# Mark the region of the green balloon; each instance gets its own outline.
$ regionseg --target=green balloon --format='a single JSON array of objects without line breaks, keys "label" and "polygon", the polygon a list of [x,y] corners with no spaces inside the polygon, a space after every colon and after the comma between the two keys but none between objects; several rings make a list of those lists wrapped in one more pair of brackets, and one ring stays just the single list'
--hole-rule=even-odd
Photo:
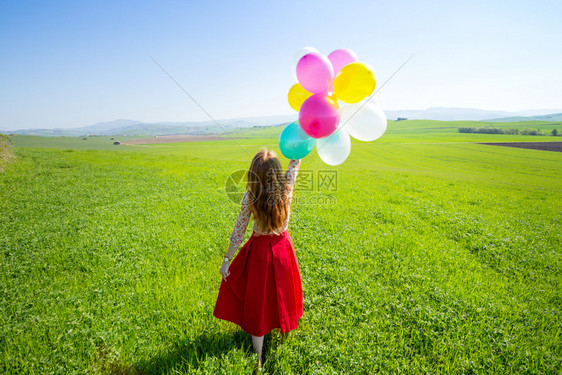
[{"label": "green balloon", "polygon": [[302,129],[297,120],[287,126],[282,132],[279,139],[279,144],[282,154],[289,159],[302,159],[310,153],[314,147],[316,140],[313,138],[308,136]]}]

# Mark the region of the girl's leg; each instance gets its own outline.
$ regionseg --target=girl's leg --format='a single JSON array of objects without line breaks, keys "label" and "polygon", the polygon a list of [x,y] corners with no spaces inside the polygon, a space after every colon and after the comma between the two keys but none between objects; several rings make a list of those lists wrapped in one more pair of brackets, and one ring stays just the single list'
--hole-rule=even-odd
[{"label": "girl's leg", "polygon": [[263,343],[264,336],[259,337],[257,336],[252,336],[252,342],[254,350],[261,358]]},{"label": "girl's leg", "polygon": [[262,354],[263,342],[264,336],[259,337],[257,336],[253,336],[252,334],[252,342],[254,350],[258,355],[258,361],[257,366],[261,367],[262,361]]}]

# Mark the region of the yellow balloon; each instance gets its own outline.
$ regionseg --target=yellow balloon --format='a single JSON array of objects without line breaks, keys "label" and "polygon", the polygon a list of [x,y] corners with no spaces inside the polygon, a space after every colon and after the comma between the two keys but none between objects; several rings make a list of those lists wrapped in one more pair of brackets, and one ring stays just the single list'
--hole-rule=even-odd
[{"label": "yellow balloon", "polygon": [[300,108],[306,99],[313,94],[307,91],[298,83],[297,83],[290,88],[288,95],[288,100],[290,105],[294,110],[298,112]]},{"label": "yellow balloon", "polygon": [[334,93],[337,97],[340,100],[347,103],[356,103],[368,97],[374,90],[376,86],[376,77],[373,68],[368,64],[360,62],[354,62],[343,67],[335,79],[334,84]]}]

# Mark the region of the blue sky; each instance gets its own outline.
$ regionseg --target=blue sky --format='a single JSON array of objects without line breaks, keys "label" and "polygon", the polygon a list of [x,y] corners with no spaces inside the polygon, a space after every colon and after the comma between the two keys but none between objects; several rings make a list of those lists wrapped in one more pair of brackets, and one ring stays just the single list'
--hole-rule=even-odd
[{"label": "blue sky", "polygon": [[0,1],[0,129],[75,127],[123,118],[145,121],[207,121],[206,115],[150,60],[151,55],[216,119],[293,113],[285,97],[294,80],[291,71],[295,54],[301,47],[312,46],[327,54],[337,48],[347,47],[355,51],[360,59],[374,66],[380,83],[384,81],[414,52],[414,58],[377,94],[376,101],[385,109],[422,109],[430,107],[465,107],[513,111],[528,109],[562,108],[562,1],[288,1],[280,2],[250,1],[217,1],[195,2],[180,0],[143,1]]}]

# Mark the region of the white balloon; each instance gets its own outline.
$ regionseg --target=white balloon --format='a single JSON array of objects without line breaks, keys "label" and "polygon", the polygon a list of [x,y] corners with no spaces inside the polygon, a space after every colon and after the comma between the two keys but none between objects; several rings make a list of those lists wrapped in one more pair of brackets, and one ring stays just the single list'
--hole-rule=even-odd
[{"label": "white balloon", "polygon": [[375,104],[370,102],[362,104],[362,103],[347,104],[342,107],[341,112],[341,119],[342,125],[349,133],[353,137],[361,141],[372,141],[381,137],[387,129],[387,120],[385,115],[381,108]]},{"label": "white balloon", "polygon": [[316,147],[319,156],[326,164],[334,166],[342,163],[346,160],[350,153],[351,147],[351,141],[348,132],[342,128],[338,128],[333,134],[325,138],[317,139]]},{"label": "white balloon", "polygon": [[313,47],[304,47],[299,50],[295,55],[292,67],[292,72],[294,80],[298,82],[297,76],[296,73],[296,67],[300,59],[305,55],[314,52],[320,53],[320,51]]}]

